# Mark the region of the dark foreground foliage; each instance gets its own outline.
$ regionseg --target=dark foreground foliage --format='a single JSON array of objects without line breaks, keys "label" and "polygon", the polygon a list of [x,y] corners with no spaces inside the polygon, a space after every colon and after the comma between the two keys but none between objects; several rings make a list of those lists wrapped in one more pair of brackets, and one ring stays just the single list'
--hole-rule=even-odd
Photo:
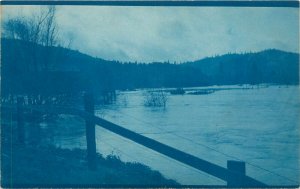
[{"label": "dark foreground foliage", "polygon": [[15,127],[16,123],[1,119],[1,130],[1,186],[5,188],[26,187],[82,187],[89,186],[93,187],[118,186],[170,186],[179,184],[175,181],[164,178],[158,171],[153,171],[148,167],[139,163],[122,162],[118,157],[111,155],[105,158],[101,155],[97,153],[97,170],[93,171],[88,169],[86,154],[86,150],[76,149],[75,150],[57,148],[51,145],[29,144],[21,144],[17,142],[16,129]]},{"label": "dark foreground foliage", "polygon": [[15,145],[12,154],[2,153],[2,186],[5,187],[28,186],[37,187],[41,186],[48,187],[54,186],[91,185],[158,185],[162,186],[169,185],[177,185],[175,181],[165,179],[159,172],[152,170],[148,167],[138,163],[125,163],[121,161],[115,156],[109,156],[105,158],[98,154],[97,161],[98,169],[95,171],[91,171],[87,168],[86,155],[86,151],[77,149],[73,150],[63,149],[59,149],[54,147],[38,148],[30,146],[24,147],[20,146],[16,147]]}]

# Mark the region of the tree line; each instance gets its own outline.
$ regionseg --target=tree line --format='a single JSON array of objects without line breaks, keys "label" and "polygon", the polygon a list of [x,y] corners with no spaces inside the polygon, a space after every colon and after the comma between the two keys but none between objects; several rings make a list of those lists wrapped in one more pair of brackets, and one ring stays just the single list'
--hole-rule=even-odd
[{"label": "tree line", "polygon": [[[55,60],[47,70],[41,69],[37,72],[33,64],[30,60],[32,56],[29,50],[33,48],[39,49],[39,56],[36,57],[37,62],[43,64],[43,54],[47,54],[48,49],[43,46],[18,40],[2,39],[2,82],[2,91],[19,92],[58,92],[71,92],[87,90],[95,92],[111,91],[117,89],[121,90],[143,88],[176,87],[174,88],[216,85],[243,84],[257,84],[262,83],[285,84],[299,84],[299,55],[294,53],[289,53],[277,50],[268,50],[256,53],[236,54],[231,54],[179,64],[165,63],[123,63],[116,61],[108,61],[101,59],[92,57],[70,49],[59,47],[51,47],[53,52],[55,52]],[[17,45],[22,48],[15,48]]]}]

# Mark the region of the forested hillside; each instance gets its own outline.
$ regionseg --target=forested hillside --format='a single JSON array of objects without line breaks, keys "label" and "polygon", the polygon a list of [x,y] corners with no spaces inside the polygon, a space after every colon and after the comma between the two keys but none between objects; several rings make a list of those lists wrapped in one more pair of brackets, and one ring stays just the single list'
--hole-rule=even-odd
[{"label": "forested hillside", "polygon": [[177,64],[165,62],[141,63],[126,63],[115,61],[109,61],[92,57],[76,51],[60,47],[47,47],[17,40],[1,39],[2,53],[2,67],[1,71],[2,83],[2,93],[9,93],[13,92],[20,93],[38,93],[45,92],[49,93],[66,92],[76,92],[84,90],[91,90],[95,92],[108,91],[118,89],[152,88],[157,87],[185,87],[215,85],[238,84],[255,84],[262,83],[285,84],[299,84],[299,54],[286,52],[273,49],[255,53],[233,54],[229,54],[207,58],[196,61]]}]

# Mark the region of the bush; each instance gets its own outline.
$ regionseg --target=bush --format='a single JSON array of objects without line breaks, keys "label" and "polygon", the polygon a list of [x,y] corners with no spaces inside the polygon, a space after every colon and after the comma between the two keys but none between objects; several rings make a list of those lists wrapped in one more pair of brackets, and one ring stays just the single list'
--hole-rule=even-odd
[{"label": "bush", "polygon": [[144,105],[150,107],[166,107],[166,105],[168,98],[167,94],[161,89],[157,90],[153,90],[147,91],[144,95]]}]

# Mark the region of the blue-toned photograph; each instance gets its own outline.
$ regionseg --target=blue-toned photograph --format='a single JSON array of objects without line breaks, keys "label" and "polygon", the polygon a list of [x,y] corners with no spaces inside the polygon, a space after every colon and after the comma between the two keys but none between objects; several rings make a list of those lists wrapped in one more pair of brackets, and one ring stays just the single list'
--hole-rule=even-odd
[{"label": "blue-toned photograph", "polygon": [[207,1],[203,3],[165,2],[88,2],[53,3],[41,2],[21,3],[8,1],[1,4],[1,188],[73,188],[138,187],[165,188],[196,187],[204,188],[235,187],[259,188],[278,187],[298,188],[300,179],[300,144],[299,31],[299,3],[285,2],[258,4],[241,2],[220,4]]}]

